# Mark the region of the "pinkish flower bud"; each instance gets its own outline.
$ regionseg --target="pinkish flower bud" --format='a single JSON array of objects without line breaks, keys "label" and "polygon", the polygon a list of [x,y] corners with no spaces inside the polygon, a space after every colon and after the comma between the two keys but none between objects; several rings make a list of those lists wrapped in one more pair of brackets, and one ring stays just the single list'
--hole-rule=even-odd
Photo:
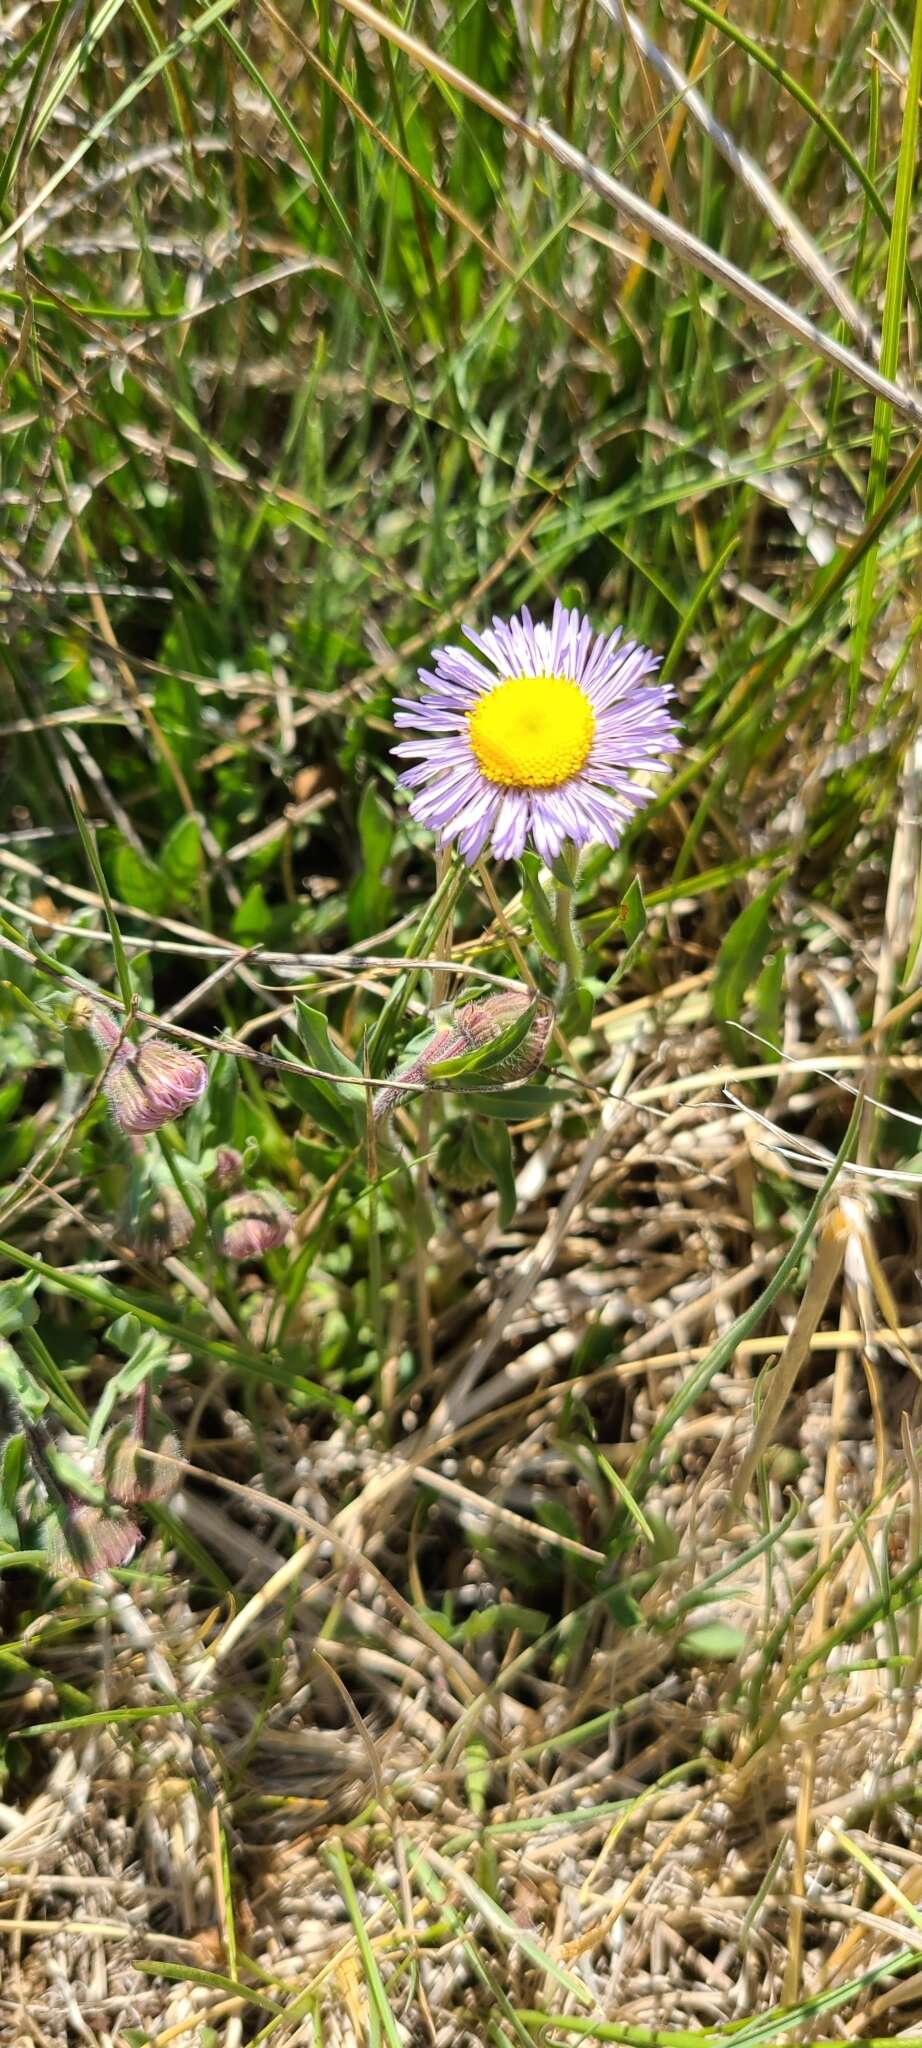
[{"label": "pinkish flower bud", "polygon": [[[115,1120],[123,1131],[130,1134],[151,1132],[179,1116],[201,1097],[207,1083],[207,1069],[202,1061],[186,1050],[154,1037],[137,1046],[127,1042],[116,1051],[103,1085]],[[110,1042],[93,1023],[96,1034],[109,1049],[117,1042],[118,1032]]]},{"label": "pinkish flower bud", "polygon": [[243,1163],[242,1155],[234,1147],[222,1146],[218,1148],[210,1178],[213,1185],[221,1191],[228,1191],[236,1187],[242,1177]]},{"label": "pinkish flower bud", "polygon": [[111,1010],[92,1005],[87,997],[76,997],[71,1012],[71,1023],[89,1029],[101,1048],[108,1053],[118,1044],[124,1019]]},{"label": "pinkish flower bud", "polygon": [[79,1503],[61,1521],[50,1524],[47,1531],[46,1548],[49,1566],[54,1572],[82,1577],[92,1577],[128,1563],[142,1541],[142,1531],[127,1515],[108,1515],[90,1503]]},{"label": "pinkish flower bud", "polygon": [[[179,1484],[180,1473],[158,1457],[153,1459],[138,1437],[123,1428],[113,1431],[103,1442],[94,1476],[106,1492],[108,1498],[122,1506],[132,1508],[145,1503],[168,1499]],[[174,1435],[166,1435],[158,1447],[165,1457],[180,1457],[180,1446]]]},{"label": "pinkish flower bud", "polygon": [[[524,1038],[513,1049],[476,1075],[472,1074],[466,1082],[462,1076],[456,1085],[474,1088],[499,1081],[521,1081],[534,1074],[542,1064],[555,1019],[555,1010],[549,999],[542,996]],[[534,998],[522,992],[501,990],[456,1009],[455,1016],[458,1032],[467,1039],[468,1047],[462,1049],[487,1047],[528,1011]]]},{"label": "pinkish flower bud", "polygon": [[237,1261],[255,1258],[284,1244],[291,1233],[292,1215],[284,1199],[270,1187],[243,1191],[228,1198],[216,1211],[214,1220],[219,1248],[225,1257]]},{"label": "pinkish flower bud", "polygon": [[[443,1063],[489,1047],[527,1013],[534,999],[521,991],[498,991],[492,995],[456,1006],[450,1024],[431,1039],[420,1056],[396,1076],[402,1083],[424,1087],[440,1077],[432,1072]],[[556,1014],[548,998],[542,997],[523,1039],[495,1061],[467,1074],[460,1074],[444,1084],[458,1090],[482,1090],[501,1082],[524,1080],[538,1069],[543,1060]],[[405,1092],[396,1088],[377,1092],[374,1115],[379,1119],[391,1115]]]}]

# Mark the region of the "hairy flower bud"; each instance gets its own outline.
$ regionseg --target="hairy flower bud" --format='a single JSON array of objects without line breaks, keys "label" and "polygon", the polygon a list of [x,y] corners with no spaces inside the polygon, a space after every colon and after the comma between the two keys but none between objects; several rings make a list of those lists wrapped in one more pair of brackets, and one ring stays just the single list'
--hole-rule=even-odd
[{"label": "hairy flower bud", "polygon": [[76,994],[73,998],[66,1016],[66,1021],[70,1028],[93,1031],[99,1043],[103,1042],[96,1024],[96,1018],[105,1018],[105,1013],[96,1009],[90,997],[84,994]]},{"label": "hairy flower bud", "polygon": [[[115,1430],[103,1441],[95,1475],[98,1482],[105,1490],[108,1498],[122,1506],[132,1508],[142,1504],[168,1499],[177,1487],[180,1475],[167,1463],[152,1457],[138,1437],[126,1429]],[[166,1435],[158,1447],[165,1457],[180,1457],[180,1446],[174,1435]]]},{"label": "hairy flower bud", "polygon": [[222,1191],[228,1191],[236,1187],[242,1178],[243,1168],[243,1161],[241,1153],[233,1147],[225,1145],[218,1148],[210,1178],[214,1187]]},{"label": "hairy flower bud", "polygon": [[98,1043],[113,1057],[103,1085],[115,1120],[123,1131],[130,1134],[152,1132],[180,1115],[201,1097],[207,1083],[207,1069],[202,1061],[185,1049],[152,1036],[137,1046],[126,1041],[119,1047],[120,1027],[111,1013],[97,1008],[92,1012],[91,1027]]},{"label": "hairy flower bud", "polygon": [[126,1238],[132,1249],[142,1258],[151,1263],[157,1263],[184,1247],[190,1240],[195,1230],[195,1218],[176,1187],[165,1182],[141,1211]]},{"label": "hairy flower bud", "polygon": [[460,1193],[479,1193],[492,1184],[492,1175],[478,1154],[468,1131],[461,1127],[452,1127],[441,1131],[436,1144],[432,1164],[433,1178],[443,1186]]},{"label": "hairy flower bud", "polygon": [[[458,1031],[465,1035],[471,1047],[483,1048],[494,1042],[529,1010],[534,999],[522,992],[499,990],[487,997],[458,1007],[455,1013]],[[554,1008],[548,998],[542,997],[526,1033],[521,1042],[482,1073],[492,1082],[524,1080],[537,1071],[543,1061],[555,1017]],[[473,1076],[468,1086],[479,1085]]]},{"label": "hairy flower bud", "polygon": [[[431,1039],[420,1056],[395,1077],[402,1083],[424,1088],[440,1076],[432,1073],[444,1062],[487,1050],[502,1039],[512,1026],[527,1015],[534,999],[523,992],[503,990],[455,1007],[450,1023]],[[502,1083],[524,1080],[541,1066],[554,1022],[555,1010],[547,997],[540,997],[533,1017],[523,1037],[515,1046],[466,1075],[461,1072],[448,1083],[453,1089],[482,1089]],[[386,1088],[376,1093],[375,1116],[380,1119],[391,1115],[404,1093],[404,1088]]]},{"label": "hairy flower bud", "polygon": [[215,1212],[214,1222],[219,1249],[229,1260],[240,1261],[255,1258],[284,1244],[291,1233],[292,1214],[283,1198],[272,1188],[256,1188],[230,1196]]},{"label": "hairy flower bud", "polygon": [[118,1045],[125,1019],[111,1010],[91,1004],[87,997],[76,997],[71,1010],[71,1023],[89,1029],[99,1045],[106,1053],[110,1052]]},{"label": "hairy flower bud", "polygon": [[63,1518],[47,1525],[46,1550],[50,1569],[58,1574],[91,1577],[128,1563],[142,1541],[142,1531],[131,1518],[123,1514],[111,1515],[88,1503],[79,1503]]}]

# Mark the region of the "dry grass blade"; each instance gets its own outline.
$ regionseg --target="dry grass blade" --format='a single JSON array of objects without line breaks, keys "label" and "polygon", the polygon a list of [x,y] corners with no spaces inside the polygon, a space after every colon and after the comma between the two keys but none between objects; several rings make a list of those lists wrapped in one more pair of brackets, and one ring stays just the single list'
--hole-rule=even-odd
[{"label": "dry grass blade", "polygon": [[827,1306],[845,1257],[849,1226],[837,1203],[820,1231],[817,1256],[793,1326],[782,1353],[771,1373],[752,1436],[733,1481],[729,1504],[731,1512],[737,1512],[745,1499],[759,1462],[774,1439],[779,1421],[809,1352],[811,1342]]}]

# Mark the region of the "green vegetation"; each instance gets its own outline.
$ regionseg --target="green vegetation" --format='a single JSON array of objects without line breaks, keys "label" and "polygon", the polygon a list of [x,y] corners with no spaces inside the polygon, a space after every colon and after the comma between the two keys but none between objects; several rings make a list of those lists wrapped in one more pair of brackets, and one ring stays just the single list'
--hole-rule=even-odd
[{"label": "green vegetation", "polygon": [[[562,2048],[580,2041],[667,2048],[922,2038],[922,1886],[919,1865],[922,1484],[918,1459],[921,851],[918,166],[922,0],[721,2],[478,0],[377,11],[363,0],[151,8],[146,0],[13,10],[2,30],[0,565],[0,1572],[0,2036],[28,2048],[245,2048]],[[533,854],[465,869],[411,820],[393,757],[393,699],[461,628],[561,599],[656,649],[675,694],[683,745],[617,852],[595,846],[568,883]],[[144,1128],[144,1102],[180,1087],[184,1113]]]}]

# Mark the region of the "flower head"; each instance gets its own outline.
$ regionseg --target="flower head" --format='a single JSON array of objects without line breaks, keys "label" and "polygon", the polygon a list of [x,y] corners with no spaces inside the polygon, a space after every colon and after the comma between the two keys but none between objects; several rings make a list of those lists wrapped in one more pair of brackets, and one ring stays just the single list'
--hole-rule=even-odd
[{"label": "flower head", "polygon": [[472,1076],[472,1085],[481,1087],[485,1084],[522,1080],[535,1073],[542,1064],[555,1019],[554,1007],[548,997],[540,996],[534,999],[525,991],[497,990],[486,996],[458,1004],[453,1014],[453,1022],[461,1041],[459,1050],[483,1050],[496,1043],[514,1025],[522,1022],[535,1002],[535,1010],[524,1036],[512,1049],[500,1054],[479,1076]]},{"label": "flower head", "polygon": [[122,1426],[103,1439],[94,1476],[104,1488],[108,1499],[128,1508],[169,1498],[179,1484],[179,1474],[166,1462],[167,1458],[180,1458],[180,1447],[177,1439],[171,1434],[164,1437],[159,1446],[164,1461],[151,1458],[145,1446],[133,1432]]},{"label": "flower head", "polygon": [[104,1050],[113,1055],[103,1086],[114,1117],[122,1130],[130,1134],[149,1133],[183,1114],[201,1096],[207,1083],[207,1069],[202,1061],[183,1048],[154,1037],[135,1045],[127,1041],[118,1046],[119,1029],[109,1012],[94,1009],[90,1026]]},{"label": "flower head", "polygon": [[[463,1058],[467,1053],[484,1052],[498,1043],[513,1025],[524,1021],[533,1004],[527,993],[506,989],[456,1006],[448,1024],[430,1039],[419,1056],[394,1076],[402,1085],[398,1088],[384,1088],[377,1092],[374,1112],[378,1121],[390,1117],[410,1085],[425,1088],[442,1062]],[[462,1072],[449,1084],[456,1089],[472,1088],[476,1091],[503,1083],[526,1079],[541,1067],[555,1018],[554,1006],[547,997],[538,997],[535,1012],[518,1042],[465,1078]]]},{"label": "flower head", "polygon": [[282,1196],[270,1188],[259,1188],[232,1195],[217,1208],[214,1219],[220,1251],[229,1259],[239,1261],[257,1257],[284,1244],[290,1235],[293,1215]]},{"label": "flower head", "polygon": [[127,1564],[143,1540],[141,1530],[131,1518],[123,1514],[109,1514],[88,1503],[78,1503],[62,1521],[53,1520],[47,1524],[45,1546],[49,1565],[55,1573],[90,1577]]},{"label": "flower head", "polygon": [[212,1184],[221,1191],[227,1192],[239,1184],[243,1173],[243,1160],[239,1151],[232,1147],[226,1145],[218,1148],[211,1173]]},{"label": "flower head", "polygon": [[195,1231],[195,1218],[176,1187],[163,1181],[141,1206],[137,1217],[126,1233],[126,1241],[138,1255],[149,1262],[156,1263],[167,1258],[188,1244]]},{"label": "flower head", "polygon": [[401,772],[415,819],[436,832],[441,845],[455,840],[465,862],[474,862],[489,843],[496,858],[518,858],[530,840],[543,860],[553,861],[567,840],[579,848],[596,842],[615,847],[632,816],[650,797],[633,779],[637,772],[663,769],[662,756],[679,745],[665,686],[645,681],[659,665],[650,651],[616,632],[597,636],[587,618],[556,603],[550,624],[533,622],[528,610],[481,633],[463,628],[476,653],[454,646],[434,651],[435,669],[418,671],[426,688],[419,699],[396,699],[395,723],[413,733],[393,751],[412,764]]}]

